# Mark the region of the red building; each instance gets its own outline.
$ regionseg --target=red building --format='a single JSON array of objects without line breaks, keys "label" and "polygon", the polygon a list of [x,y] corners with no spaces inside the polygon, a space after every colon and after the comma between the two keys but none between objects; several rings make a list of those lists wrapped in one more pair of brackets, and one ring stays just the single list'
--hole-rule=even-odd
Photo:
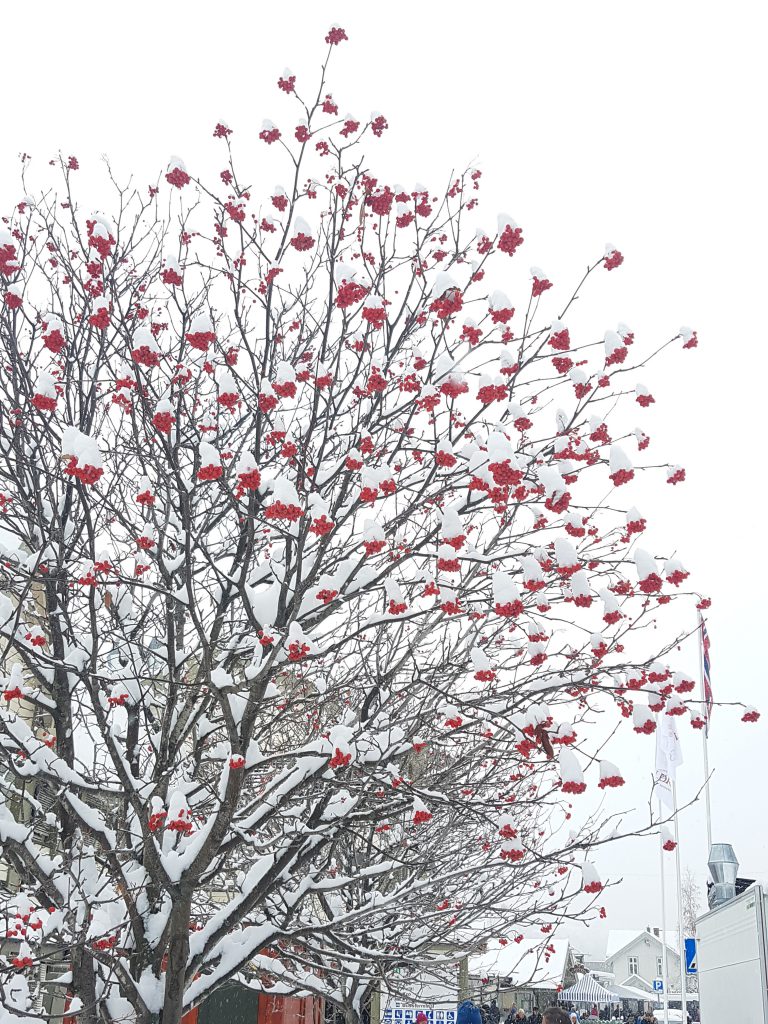
[{"label": "red building", "polygon": [[182,1020],[182,1024],[323,1024],[324,1012],[324,1001],[317,997],[298,997],[271,995],[255,992],[237,983],[223,987],[211,995],[200,1008],[189,1012]]}]

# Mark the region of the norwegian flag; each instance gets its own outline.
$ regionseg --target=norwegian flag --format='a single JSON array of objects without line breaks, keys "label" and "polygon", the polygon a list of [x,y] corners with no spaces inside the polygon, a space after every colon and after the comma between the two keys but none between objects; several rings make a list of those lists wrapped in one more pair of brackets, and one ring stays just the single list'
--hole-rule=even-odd
[{"label": "norwegian flag", "polygon": [[714,704],[710,673],[710,641],[706,626],[704,619],[700,616],[700,636],[702,656],[702,679],[704,700],[706,712],[705,714],[706,720],[705,733],[708,737],[712,709]]}]

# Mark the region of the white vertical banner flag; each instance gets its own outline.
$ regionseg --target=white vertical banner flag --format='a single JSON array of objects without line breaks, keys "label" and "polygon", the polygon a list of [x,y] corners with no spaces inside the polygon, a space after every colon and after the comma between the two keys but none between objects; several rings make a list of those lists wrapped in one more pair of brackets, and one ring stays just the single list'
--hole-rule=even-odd
[{"label": "white vertical banner flag", "polygon": [[654,787],[655,795],[667,805],[670,809],[674,810],[673,784],[677,767],[683,763],[682,750],[675,722],[672,716],[662,713],[659,717],[656,733],[656,760],[654,778]]}]

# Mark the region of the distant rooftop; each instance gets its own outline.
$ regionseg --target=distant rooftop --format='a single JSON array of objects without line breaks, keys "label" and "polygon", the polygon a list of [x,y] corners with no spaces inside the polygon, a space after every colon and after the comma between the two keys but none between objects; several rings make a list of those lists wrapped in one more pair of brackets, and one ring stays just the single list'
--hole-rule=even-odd
[{"label": "distant rooftop", "polygon": [[[609,930],[604,960],[609,960],[617,953],[640,936],[644,936],[662,941],[660,928],[647,927],[640,929],[629,929]],[[676,930],[666,930],[666,945],[671,951],[676,951],[678,947],[678,935]]]},{"label": "distant rooftop", "polygon": [[469,968],[472,975],[493,978],[508,979],[515,986],[555,990],[562,983],[568,957],[569,943],[566,939],[525,939],[520,943],[511,942],[502,947],[497,940],[489,942],[487,950],[469,958]]}]

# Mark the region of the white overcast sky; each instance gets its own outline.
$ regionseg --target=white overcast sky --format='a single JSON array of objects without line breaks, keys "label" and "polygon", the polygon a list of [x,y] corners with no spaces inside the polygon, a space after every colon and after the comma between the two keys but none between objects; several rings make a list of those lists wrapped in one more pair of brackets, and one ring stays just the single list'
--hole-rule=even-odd
[{"label": "white overcast sky", "polygon": [[[4,6],[2,146],[0,150],[0,209],[17,199],[18,152],[32,153],[38,173],[57,149],[79,156],[83,185],[97,178],[100,155],[108,154],[118,175],[149,181],[178,153],[193,171],[219,169],[220,144],[210,138],[214,123],[223,117],[236,131],[233,141],[245,158],[264,161],[267,147],[253,142],[265,116],[290,129],[294,114],[274,83],[287,64],[302,82],[314,77],[324,50],[323,37],[331,21],[345,26],[351,42],[337,49],[329,83],[343,113],[384,112],[391,130],[368,150],[371,168],[405,185],[420,181],[438,189],[452,169],[473,162],[485,172],[479,221],[493,226],[498,210],[509,212],[524,229],[526,245],[517,258],[543,267],[564,292],[609,240],[625,253],[625,264],[591,291],[588,300],[604,331],[624,319],[647,345],[671,337],[683,323],[698,329],[700,350],[676,355],[644,378],[658,397],[650,431],[659,457],[686,465],[689,480],[682,488],[644,482],[632,496],[650,522],[656,549],[674,547],[714,603],[709,616],[715,697],[762,706],[765,717],[757,726],[742,726],[734,710],[717,710],[710,741],[715,840],[733,842],[746,876],[768,875],[764,782],[767,764],[764,636],[768,627],[765,596],[768,561],[763,541],[766,450],[766,335],[763,308],[767,273],[765,12],[758,2],[576,0],[350,3],[212,3],[133,0],[129,3],[39,2]],[[627,880],[606,897],[610,926],[627,928],[659,922],[656,846],[645,839],[599,857],[600,873]],[[653,743],[630,735],[612,747],[612,756],[634,780],[609,798],[611,810],[646,804]],[[704,881],[706,853],[703,810],[685,810],[681,822],[683,858]],[[692,798],[702,780],[699,736],[686,730],[681,799]],[[697,668],[693,649],[684,664]]]}]

